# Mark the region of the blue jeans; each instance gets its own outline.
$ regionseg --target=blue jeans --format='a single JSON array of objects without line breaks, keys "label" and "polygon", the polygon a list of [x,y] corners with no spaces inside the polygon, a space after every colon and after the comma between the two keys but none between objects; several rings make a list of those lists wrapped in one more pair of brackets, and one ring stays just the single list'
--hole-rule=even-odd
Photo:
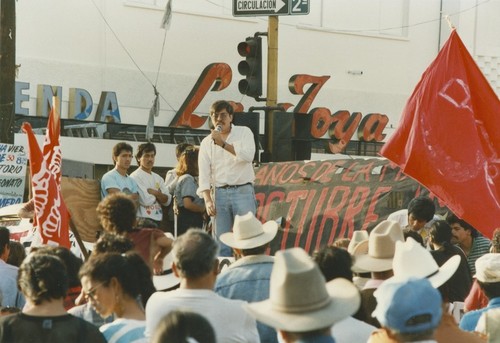
[{"label": "blue jeans", "polygon": [[231,232],[233,226],[235,215],[243,215],[249,212],[256,213],[256,202],[253,184],[249,184],[238,187],[216,188],[215,193],[216,217],[215,215],[215,237],[220,246],[219,256],[232,256],[232,248],[222,243],[219,239],[220,235],[227,232]]}]

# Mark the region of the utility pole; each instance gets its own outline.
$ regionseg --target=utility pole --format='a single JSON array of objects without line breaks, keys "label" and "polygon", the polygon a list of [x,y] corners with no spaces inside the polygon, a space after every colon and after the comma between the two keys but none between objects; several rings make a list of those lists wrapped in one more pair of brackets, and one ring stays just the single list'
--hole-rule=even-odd
[{"label": "utility pole", "polygon": [[0,143],[14,143],[14,134],[12,130],[12,126],[14,121],[15,81],[16,68],[15,64],[16,38],[16,21],[15,0],[0,0]]},{"label": "utility pole", "polygon": [[267,84],[267,89],[266,106],[273,109],[266,111],[265,122],[265,127],[266,147],[262,157],[262,161],[267,162],[274,160],[275,148],[273,140],[274,120],[274,114],[277,103],[278,83],[278,35],[279,21],[278,16],[269,16],[268,21],[268,61]]}]

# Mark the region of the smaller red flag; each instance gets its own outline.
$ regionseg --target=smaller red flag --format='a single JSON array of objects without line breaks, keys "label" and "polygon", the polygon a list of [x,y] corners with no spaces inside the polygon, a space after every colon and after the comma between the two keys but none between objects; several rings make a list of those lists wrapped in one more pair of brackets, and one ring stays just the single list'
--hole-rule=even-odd
[{"label": "smaller red flag", "polygon": [[500,101],[467,50],[457,33],[454,30],[436,58],[424,73],[404,109],[399,126],[381,150],[381,155],[399,165],[403,171],[426,187],[446,204],[455,214],[468,222],[485,235],[491,237],[493,230],[499,226],[500,208],[500,113]]},{"label": "smaller red flag", "polygon": [[[61,156],[57,157],[57,152],[49,152],[46,144],[44,144],[44,151],[47,149],[45,156],[52,156],[52,160],[55,165],[50,169],[49,162],[44,157],[29,123],[23,123],[22,128],[28,137],[30,168],[32,186],[33,198],[35,205],[35,224],[38,231],[41,236],[43,244],[54,245],[59,245],[70,248],[69,233],[69,213],[63,200],[60,188],[60,166]],[[60,150],[59,143],[59,130],[56,132],[52,131],[49,125],[47,135],[57,135],[57,140],[51,139],[52,148],[50,150]],[[54,115],[52,110],[48,122],[54,121]],[[59,170],[59,180],[57,174],[53,170]],[[58,128],[59,124],[54,127]]]}]

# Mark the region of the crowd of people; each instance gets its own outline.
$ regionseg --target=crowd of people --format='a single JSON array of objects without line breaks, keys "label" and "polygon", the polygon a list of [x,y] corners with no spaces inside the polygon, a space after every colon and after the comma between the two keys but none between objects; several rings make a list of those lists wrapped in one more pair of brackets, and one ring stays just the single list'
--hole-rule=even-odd
[{"label": "crowd of people", "polygon": [[[280,227],[276,221],[261,222],[255,215],[254,175],[251,163],[255,150],[250,130],[232,124],[233,110],[229,102],[219,101],[211,106],[212,133],[198,147],[181,143],[176,150],[178,165],[163,178],[153,171],[156,149],[153,143],[140,144],[135,155],[139,168],[128,175],[134,151],[127,143],[117,143],[112,152],[114,168],[101,179],[102,199],[95,211],[103,230],[87,260],[83,262],[64,247],[30,247],[26,256],[24,246],[10,240],[9,229],[0,227],[0,342],[152,342],[156,343],[297,342],[339,343],[378,342],[500,342],[500,229],[495,230],[492,240],[485,238],[468,223],[452,214],[436,215],[433,199],[421,196],[412,200],[409,206],[377,224],[370,232],[358,230],[349,237],[340,237],[331,245],[322,247],[311,255],[299,247],[281,250],[270,256],[270,246]],[[221,271],[221,258],[232,256],[235,261]],[[215,218],[210,229],[209,218]]]}]

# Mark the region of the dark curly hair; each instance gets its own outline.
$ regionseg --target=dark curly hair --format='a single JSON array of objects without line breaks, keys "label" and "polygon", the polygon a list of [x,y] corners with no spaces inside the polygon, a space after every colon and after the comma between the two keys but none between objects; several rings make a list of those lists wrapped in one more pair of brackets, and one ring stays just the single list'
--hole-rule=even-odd
[{"label": "dark curly hair", "polygon": [[95,244],[92,253],[93,255],[97,254],[110,253],[125,253],[134,249],[134,244],[132,240],[125,236],[109,233],[103,233]]},{"label": "dark curly hair", "polygon": [[104,198],[98,205],[96,210],[102,226],[107,232],[119,234],[123,234],[132,230],[135,224],[136,218],[136,205],[130,197],[122,193],[113,193]]},{"label": "dark curly hair", "polygon": [[45,301],[50,301],[54,299],[61,299],[65,297],[68,289],[68,276],[66,268],[63,262],[59,257],[45,253],[43,248],[30,254],[20,266],[18,276],[18,285],[25,297],[38,306]]}]

